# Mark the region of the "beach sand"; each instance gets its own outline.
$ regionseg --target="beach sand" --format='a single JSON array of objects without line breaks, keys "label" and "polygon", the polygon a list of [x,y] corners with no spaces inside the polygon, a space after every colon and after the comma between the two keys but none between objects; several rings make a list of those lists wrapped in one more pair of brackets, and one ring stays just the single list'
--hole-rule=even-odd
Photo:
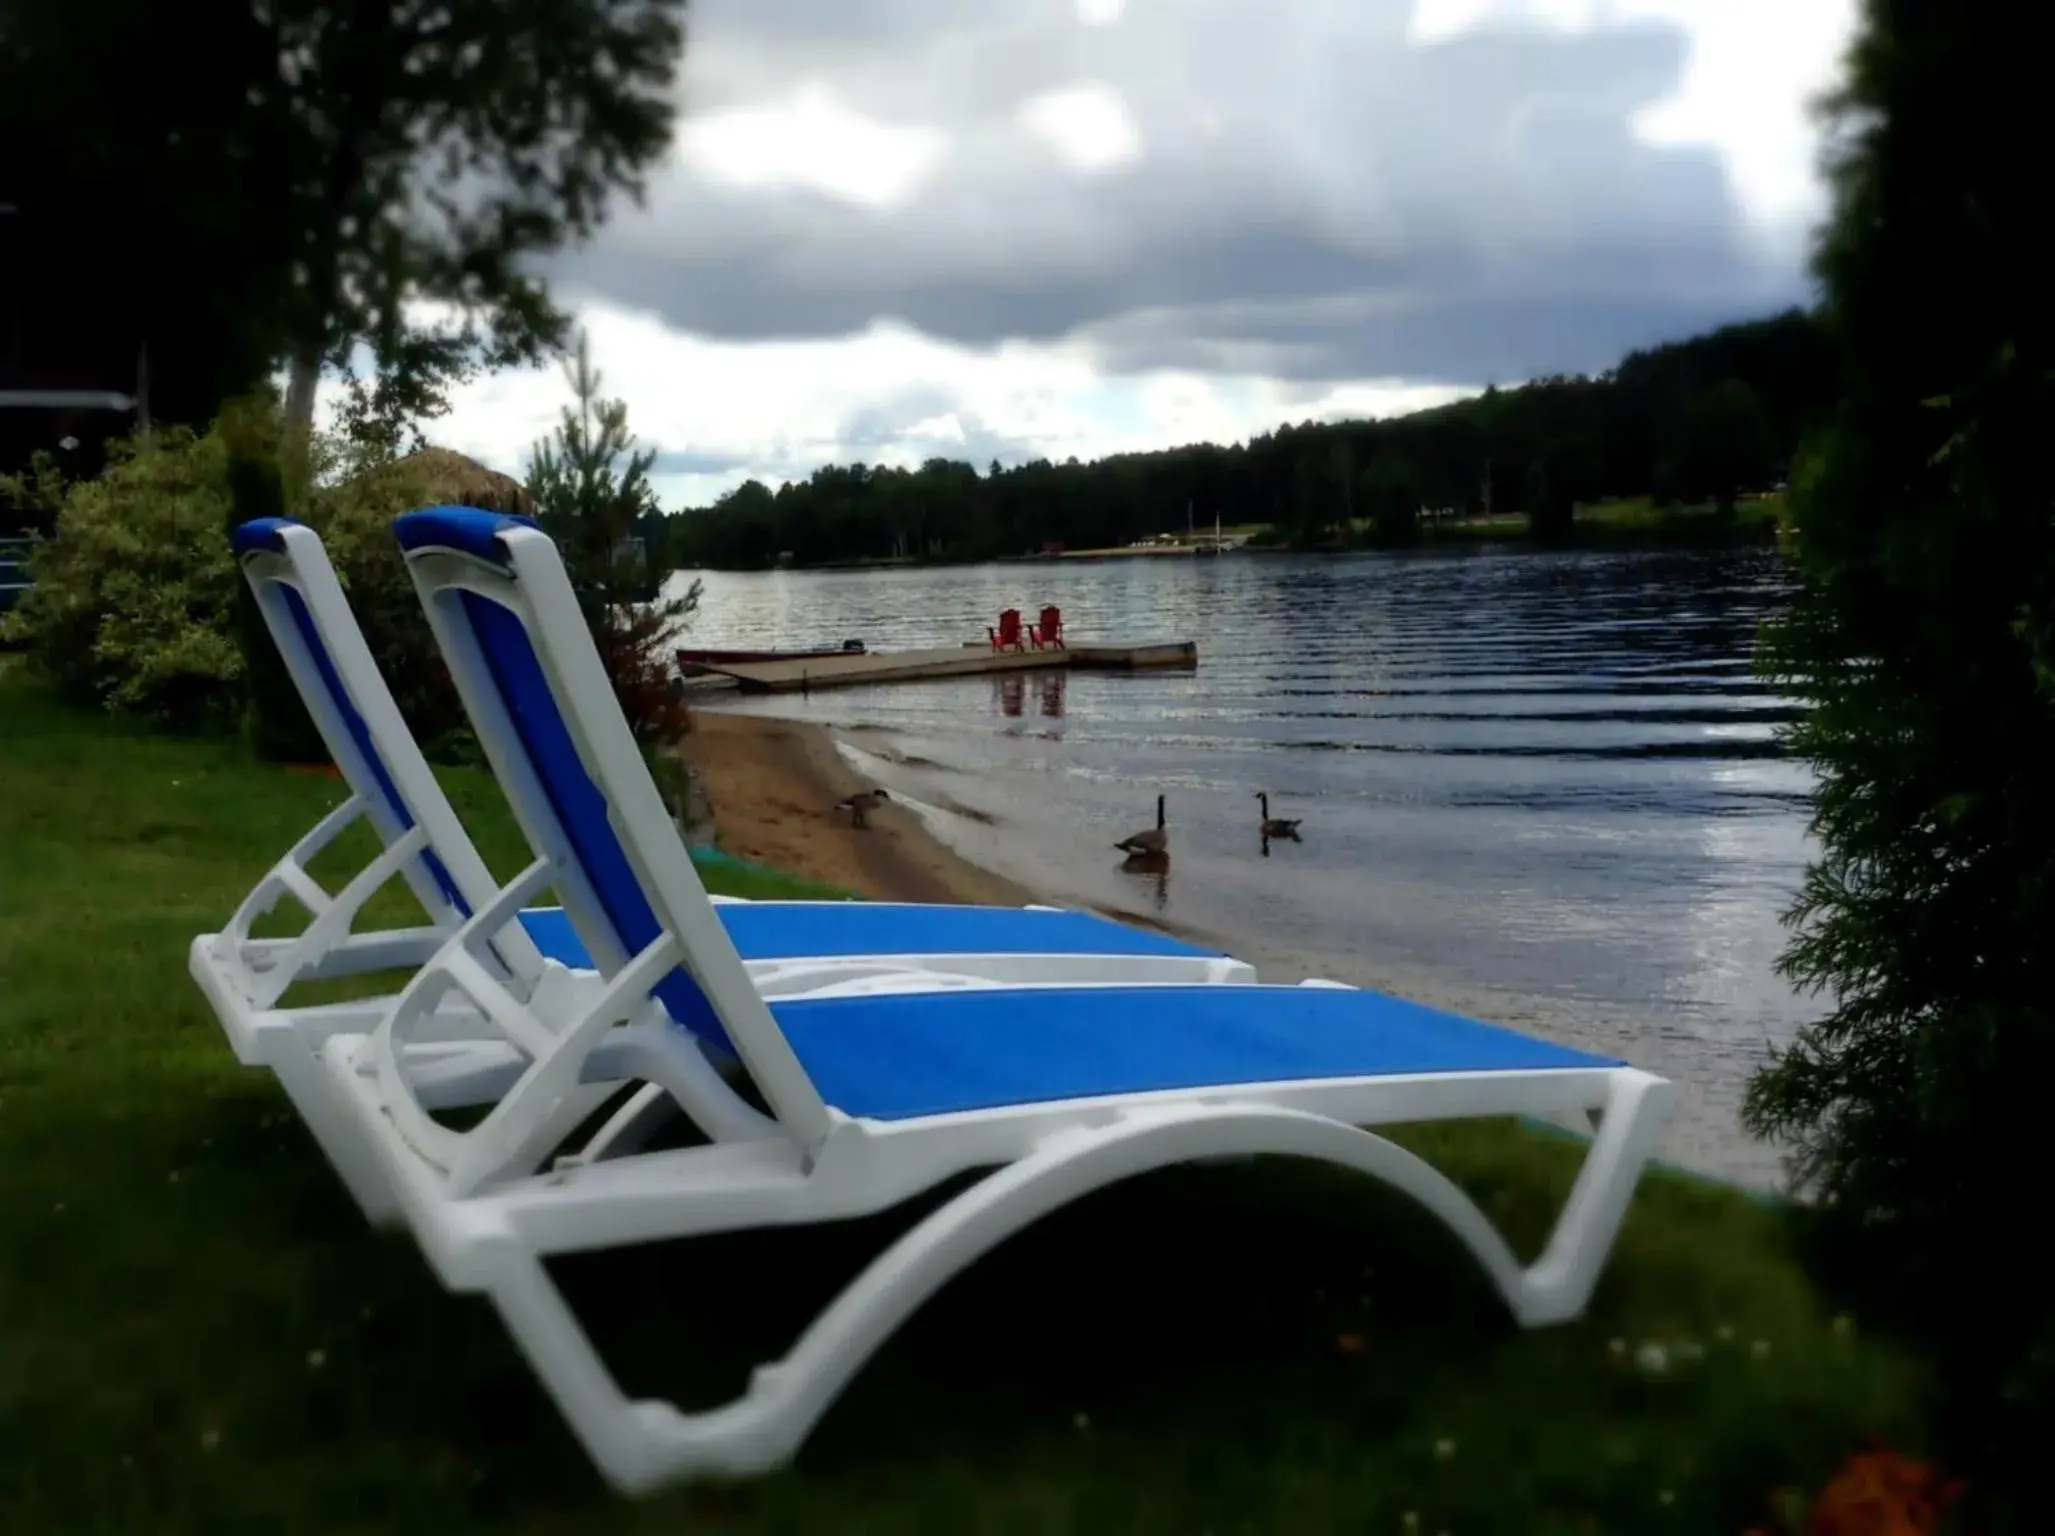
[{"label": "beach sand", "polygon": [[838,753],[829,734],[815,726],[752,716],[729,715],[702,709],[694,712],[694,729],[680,741],[678,752],[702,777],[712,808],[716,843],[724,852],[876,900],[1021,905],[1036,899],[1028,890],[965,861],[929,833],[912,812],[889,803],[868,813],[866,829],[853,827],[847,814],[834,811],[836,801],[869,785]]}]

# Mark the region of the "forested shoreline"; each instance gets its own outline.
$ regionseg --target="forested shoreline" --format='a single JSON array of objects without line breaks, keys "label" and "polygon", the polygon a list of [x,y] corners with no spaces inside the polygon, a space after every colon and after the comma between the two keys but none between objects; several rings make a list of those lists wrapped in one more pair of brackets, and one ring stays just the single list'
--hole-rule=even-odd
[{"label": "forested shoreline", "polygon": [[[686,565],[731,568],[902,560],[970,560],[1121,545],[1195,525],[1259,529],[1258,541],[1301,548],[1402,544],[1422,535],[1422,515],[1519,514],[1536,539],[1568,540],[1579,504],[1644,497],[1655,507],[1702,505],[1731,514],[1738,496],[1781,482],[1802,433],[1833,405],[1835,366],[1831,341],[1816,316],[1795,310],[1636,353],[1598,376],[1555,376],[1388,420],[1287,425],[1234,446],[1203,444],[1083,463],[1040,460],[1011,468],[932,458],[916,470],[858,464],[830,466],[774,490],[752,479],[704,509],[669,514],[663,534],[675,559]],[[1719,525],[1700,518],[1699,536]]]}]

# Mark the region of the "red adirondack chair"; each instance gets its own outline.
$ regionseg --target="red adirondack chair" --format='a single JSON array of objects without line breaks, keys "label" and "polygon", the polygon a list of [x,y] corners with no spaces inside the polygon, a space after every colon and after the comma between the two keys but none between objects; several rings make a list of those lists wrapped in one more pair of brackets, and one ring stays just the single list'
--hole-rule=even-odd
[{"label": "red adirondack chair", "polygon": [[1050,604],[1042,610],[1039,621],[1029,629],[1029,639],[1036,649],[1064,649],[1062,616],[1060,608]]},{"label": "red adirondack chair", "polygon": [[1018,650],[1024,649],[1021,615],[1018,609],[1010,608],[1001,612],[998,627],[994,629],[988,627],[988,635],[993,651]]}]

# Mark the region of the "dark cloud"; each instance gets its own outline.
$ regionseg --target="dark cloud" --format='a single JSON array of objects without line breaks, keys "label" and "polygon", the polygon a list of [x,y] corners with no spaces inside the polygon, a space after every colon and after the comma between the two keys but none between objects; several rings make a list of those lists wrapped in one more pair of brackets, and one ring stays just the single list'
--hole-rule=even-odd
[{"label": "dark cloud", "polygon": [[725,475],[747,467],[750,461],[747,455],[686,450],[660,450],[655,455],[649,473],[660,476],[693,475]]},{"label": "dark cloud", "polygon": [[[963,344],[1083,336],[1120,368],[1246,366],[1297,379],[1386,376],[1467,382],[1604,366],[1623,350],[1802,297],[1802,274],[1757,255],[1718,159],[1708,150],[1645,144],[1629,119],[1676,87],[1689,41],[1674,25],[1644,21],[1579,33],[1527,29],[1479,33],[1424,47],[1404,41],[1408,0],[1136,0],[1118,27],[1082,29],[1066,0],[949,4],[942,0],[703,0],[694,10],[691,99],[770,103],[813,81],[892,126],[946,133],[948,154],[910,200],[881,210],[806,190],[721,187],[682,169],[656,188],[649,212],[625,217],[556,273],[563,285],[654,311],[681,328],[733,340],[840,335],[889,318]],[[1029,98],[1087,82],[1119,93],[1141,136],[1140,158],[1097,176],[1079,175],[1016,120]]]}]

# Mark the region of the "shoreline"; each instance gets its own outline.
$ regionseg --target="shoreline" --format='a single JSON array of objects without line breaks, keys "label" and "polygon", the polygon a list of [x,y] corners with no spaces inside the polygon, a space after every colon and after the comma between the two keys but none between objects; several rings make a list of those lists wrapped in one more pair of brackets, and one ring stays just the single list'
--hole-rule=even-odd
[{"label": "shoreline", "polygon": [[930,832],[910,808],[890,801],[867,814],[868,827],[859,829],[834,809],[837,800],[873,786],[846,761],[828,730],[812,724],[695,708],[692,729],[676,746],[677,754],[700,775],[711,808],[715,842],[721,851],[874,900],[1020,906],[1040,899],[1025,887],[965,860]]},{"label": "shoreline", "polygon": [[693,729],[677,744],[676,753],[699,774],[710,806],[713,843],[721,852],[875,901],[1003,906],[1054,905],[1094,911],[1117,921],[1205,944],[1218,943],[1215,937],[1124,905],[1060,898],[1004,876],[965,857],[929,827],[917,809],[899,798],[868,812],[868,827],[859,830],[834,809],[836,802],[858,791],[880,787],[849,760],[831,729],[812,723],[698,707],[692,711]]}]

